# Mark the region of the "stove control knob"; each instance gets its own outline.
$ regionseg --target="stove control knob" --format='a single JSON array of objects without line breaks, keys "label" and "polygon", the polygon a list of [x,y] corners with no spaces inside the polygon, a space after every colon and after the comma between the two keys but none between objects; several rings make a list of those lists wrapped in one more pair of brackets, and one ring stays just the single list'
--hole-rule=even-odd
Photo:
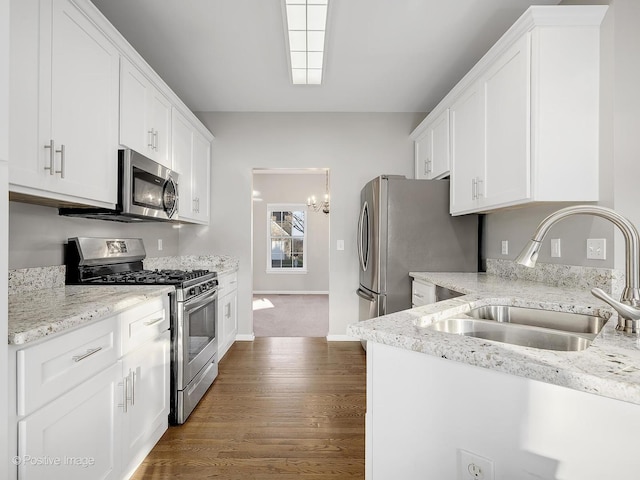
[{"label": "stove control knob", "polygon": [[196,294],[196,290],[195,287],[191,288],[189,291],[189,295],[194,295]]}]

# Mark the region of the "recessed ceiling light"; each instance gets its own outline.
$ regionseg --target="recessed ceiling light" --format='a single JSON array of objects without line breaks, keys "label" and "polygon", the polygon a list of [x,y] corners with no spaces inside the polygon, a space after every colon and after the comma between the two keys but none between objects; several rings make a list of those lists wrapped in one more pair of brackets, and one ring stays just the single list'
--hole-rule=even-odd
[{"label": "recessed ceiling light", "polygon": [[328,5],[328,0],[284,0],[284,13],[287,30],[287,42],[289,49],[289,62],[291,70],[292,84],[321,84],[323,75],[325,35]]}]

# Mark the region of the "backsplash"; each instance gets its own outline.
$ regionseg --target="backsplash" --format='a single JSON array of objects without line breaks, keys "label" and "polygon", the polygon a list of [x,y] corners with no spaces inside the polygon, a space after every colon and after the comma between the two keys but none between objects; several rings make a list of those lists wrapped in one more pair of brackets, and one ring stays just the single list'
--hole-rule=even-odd
[{"label": "backsplash", "polygon": [[198,269],[207,269],[218,272],[237,270],[239,262],[238,259],[227,255],[186,255],[182,256],[176,256],[145,258],[143,261],[144,268],[149,270],[160,269],[183,269],[187,270]]},{"label": "backsplash", "polygon": [[29,268],[23,269],[9,270],[8,281],[8,293],[9,295],[50,288],[64,287],[65,283],[65,275],[66,269],[64,265],[57,265],[56,266]]},{"label": "backsplash", "polygon": [[500,277],[533,281],[559,287],[567,287],[586,290],[597,287],[618,296],[623,290],[625,278],[624,272],[613,269],[544,263],[538,262],[534,268],[529,268],[518,264],[510,260],[495,259],[487,258],[487,274],[495,275]]},{"label": "backsplash", "polygon": [[[64,265],[8,270],[8,294],[13,295],[38,290],[64,287],[66,269]],[[207,269],[221,273],[238,269],[239,259],[224,255],[189,255],[183,256],[145,258],[143,262],[145,269],[182,269],[186,270],[199,269]]]}]

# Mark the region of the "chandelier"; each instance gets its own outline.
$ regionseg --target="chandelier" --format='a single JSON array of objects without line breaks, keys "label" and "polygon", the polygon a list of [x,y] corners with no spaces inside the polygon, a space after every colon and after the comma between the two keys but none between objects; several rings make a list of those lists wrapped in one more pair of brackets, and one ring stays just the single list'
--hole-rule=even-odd
[{"label": "chandelier", "polygon": [[326,172],[325,189],[324,200],[321,202],[317,202],[315,196],[307,197],[307,204],[308,208],[311,208],[314,212],[318,212],[322,211],[326,215],[328,215],[330,210],[329,193],[329,184],[328,169]]}]

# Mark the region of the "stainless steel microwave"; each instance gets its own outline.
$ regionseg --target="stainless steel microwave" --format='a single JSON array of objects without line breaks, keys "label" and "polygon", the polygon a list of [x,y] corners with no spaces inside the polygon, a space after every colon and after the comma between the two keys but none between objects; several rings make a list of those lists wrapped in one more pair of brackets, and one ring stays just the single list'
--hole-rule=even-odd
[{"label": "stainless steel microwave", "polygon": [[129,222],[177,220],[178,213],[178,174],[150,159],[130,149],[119,150],[118,157],[118,202],[114,210],[99,208],[59,208],[60,215]]}]

